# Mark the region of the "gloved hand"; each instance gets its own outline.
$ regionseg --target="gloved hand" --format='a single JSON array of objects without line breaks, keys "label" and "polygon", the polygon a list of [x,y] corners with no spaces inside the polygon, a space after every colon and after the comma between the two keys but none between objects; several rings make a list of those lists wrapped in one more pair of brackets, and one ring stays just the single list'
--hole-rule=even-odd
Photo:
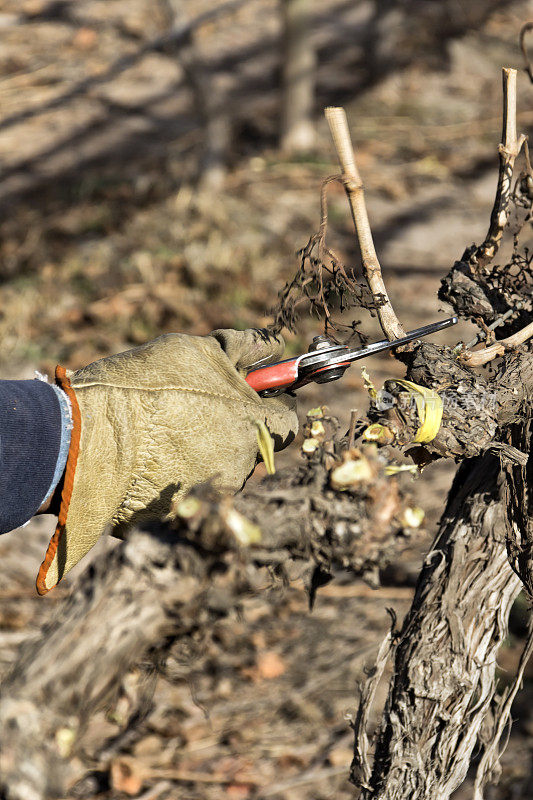
[{"label": "gloved hand", "polygon": [[100,360],[69,375],[59,366],[55,377],[71,398],[74,426],[66,469],[58,523],[37,578],[38,593],[45,594],[93,547],[108,523],[121,532],[130,525],[167,514],[172,501],[181,499],[194,484],[209,480],[220,490],[234,492],[240,489],[258,461],[257,420],[266,424],[278,450],[290,444],[298,428],[294,398],[286,395],[263,400],[242,377],[253,364],[278,361],[283,352],[283,340],[258,331],[217,330],[205,338],[171,333],[137,348]]}]

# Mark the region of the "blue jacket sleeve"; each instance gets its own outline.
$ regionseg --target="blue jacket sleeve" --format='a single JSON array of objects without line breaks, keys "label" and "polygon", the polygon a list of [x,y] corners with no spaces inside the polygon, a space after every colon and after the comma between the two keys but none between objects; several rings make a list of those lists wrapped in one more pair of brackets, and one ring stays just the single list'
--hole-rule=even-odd
[{"label": "blue jacket sleeve", "polygon": [[40,507],[52,483],[61,444],[62,420],[59,399],[51,385],[41,380],[0,380],[0,533],[4,533],[20,526],[30,519]]}]

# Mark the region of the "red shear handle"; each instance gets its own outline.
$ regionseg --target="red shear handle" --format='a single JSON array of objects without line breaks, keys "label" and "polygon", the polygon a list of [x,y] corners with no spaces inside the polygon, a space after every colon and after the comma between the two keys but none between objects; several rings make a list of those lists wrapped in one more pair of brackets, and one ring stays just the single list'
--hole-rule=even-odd
[{"label": "red shear handle", "polygon": [[253,370],[247,375],[246,380],[251,387],[258,393],[268,389],[287,387],[294,383],[298,378],[298,357]]}]

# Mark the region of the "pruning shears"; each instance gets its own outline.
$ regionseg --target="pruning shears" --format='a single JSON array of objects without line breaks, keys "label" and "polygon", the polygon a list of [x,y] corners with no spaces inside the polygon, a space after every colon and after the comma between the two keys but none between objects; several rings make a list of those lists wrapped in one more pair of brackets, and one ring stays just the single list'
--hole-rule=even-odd
[{"label": "pruning shears", "polygon": [[314,337],[307,353],[264,366],[255,366],[247,374],[246,381],[260,396],[267,397],[275,396],[287,391],[293,391],[311,382],[321,384],[339,379],[353,362],[369,356],[410,342],[454,325],[459,321],[455,316],[450,318],[412,330],[402,337],[392,341],[382,340],[360,348],[351,348],[346,345],[337,344],[324,335]]}]

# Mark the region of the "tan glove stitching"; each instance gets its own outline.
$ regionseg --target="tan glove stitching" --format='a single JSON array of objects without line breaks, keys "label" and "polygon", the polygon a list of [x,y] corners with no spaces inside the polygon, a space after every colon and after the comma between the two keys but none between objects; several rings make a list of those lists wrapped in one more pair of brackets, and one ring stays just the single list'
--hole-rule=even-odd
[{"label": "tan glove stitching", "polygon": [[77,391],[97,386],[101,386],[116,389],[120,389],[144,392],[156,392],[173,391],[186,392],[193,394],[220,399],[229,401],[233,403],[237,401],[243,404],[256,407],[261,405],[261,399],[259,396],[257,401],[244,399],[240,397],[205,390],[176,386],[149,387],[125,386],[100,382],[92,382],[94,383],[74,384],[73,388]]}]

